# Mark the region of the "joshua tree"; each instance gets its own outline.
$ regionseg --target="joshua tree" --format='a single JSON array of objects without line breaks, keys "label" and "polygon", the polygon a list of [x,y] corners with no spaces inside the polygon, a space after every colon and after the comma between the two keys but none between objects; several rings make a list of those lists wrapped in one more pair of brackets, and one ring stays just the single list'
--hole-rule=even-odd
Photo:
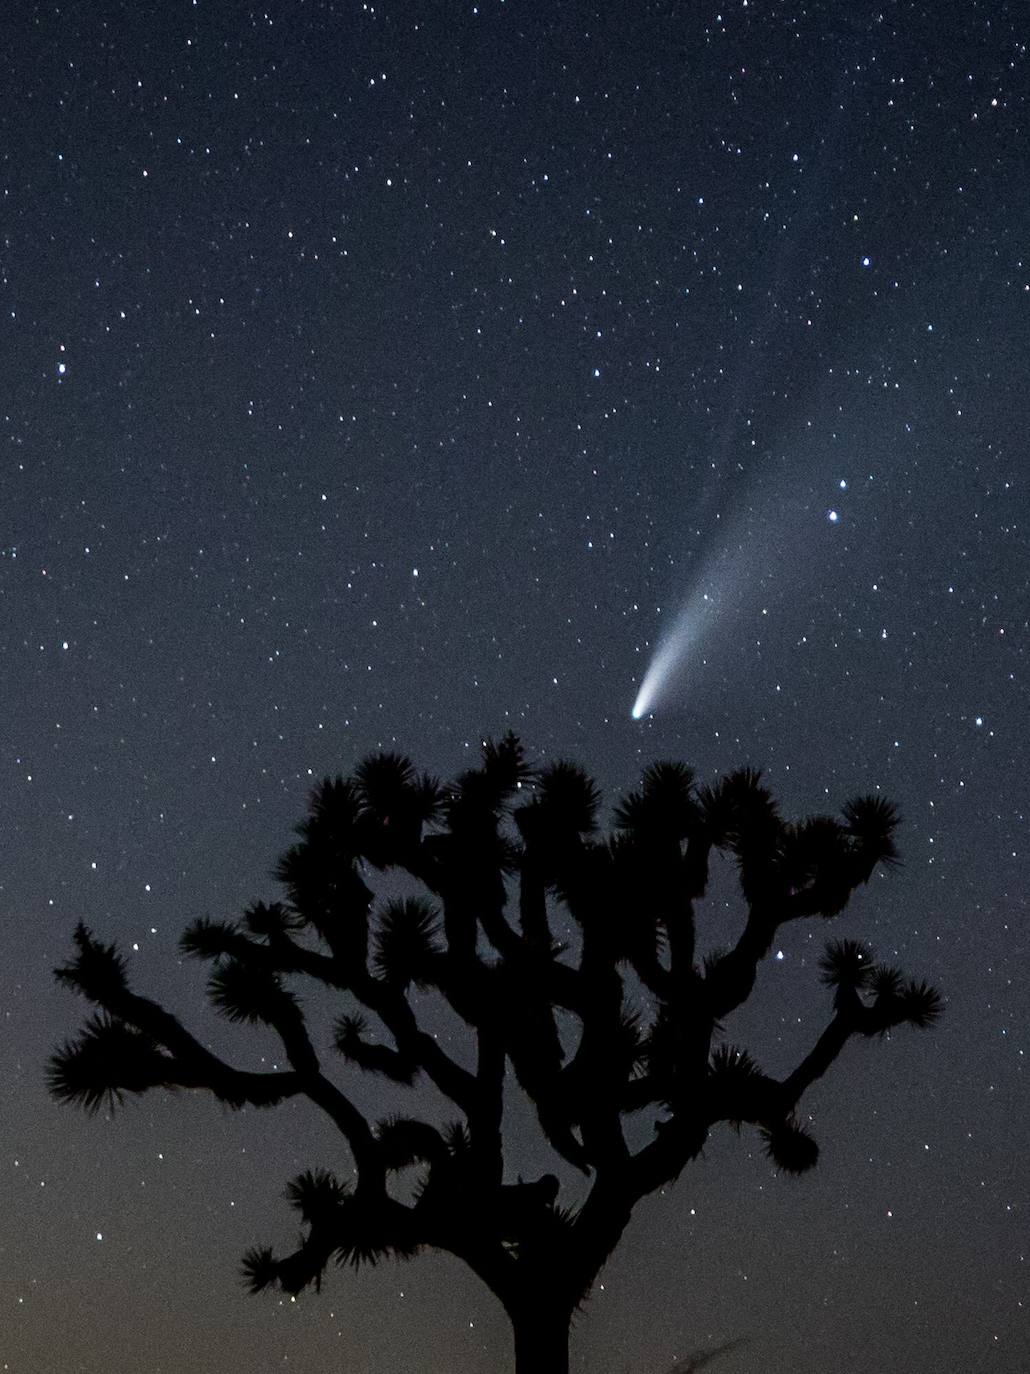
[{"label": "joshua tree", "polygon": [[[485,744],[480,765],[443,787],[394,754],[370,757],[349,778],[323,781],[277,870],[286,900],[248,907],[239,924],[196,920],[181,937],[184,952],[212,962],[209,998],[232,1022],[263,1023],[280,1037],[288,1066],[269,1072],[233,1067],[192,1036],[173,1014],[130,990],[124,958],[80,924],[73,958],[56,976],[91,1000],[98,1010],[50,1062],[53,1095],[93,1112],[154,1088],[206,1090],[231,1107],[269,1107],[303,1094],[339,1128],[345,1178],[319,1168],[294,1178],[286,1192],[306,1227],[298,1249],[285,1255],[255,1248],[243,1260],[250,1288],[317,1289],[327,1266],[443,1249],[463,1260],[499,1299],[512,1323],[517,1374],[566,1374],[570,1324],[643,1197],[676,1180],[719,1122],[755,1127],[776,1167],[791,1176],[813,1168],[819,1148],[798,1114],[804,1092],[835,1063],[850,1037],[876,1038],[903,1024],[930,1027],[942,1010],[937,992],[880,963],[854,941],[830,942],[820,968],[832,1002],[825,1028],[789,1075],[776,1079],[724,1039],[723,1025],[748,998],[778,929],[801,918],[834,918],[877,867],[895,863],[895,809],[878,797],[848,801],[841,815],[787,823],[757,773],[745,770],[698,789],[688,767],[655,763],[616,808],[612,835],[597,835],[598,790],[581,768],[562,761],[531,772],[516,738]],[[426,1079],[454,1105],[457,1119],[446,1125],[408,1115],[368,1121],[324,1064],[295,987],[306,979],[340,1000],[334,1050],[348,1065],[407,1086]],[[504,1098],[518,1085],[567,1179],[584,1179],[575,1205],[561,1205],[559,1177],[512,1178],[501,1133]],[[743,913],[735,944],[702,958],[696,948],[695,906],[705,893],[714,851],[728,855],[738,874]],[[465,1045],[427,1032],[425,1014],[431,996],[443,998],[467,1029]],[[408,875],[425,895],[376,903],[366,880],[390,869]],[[415,1183],[400,1195],[395,1178],[410,1169]]]}]

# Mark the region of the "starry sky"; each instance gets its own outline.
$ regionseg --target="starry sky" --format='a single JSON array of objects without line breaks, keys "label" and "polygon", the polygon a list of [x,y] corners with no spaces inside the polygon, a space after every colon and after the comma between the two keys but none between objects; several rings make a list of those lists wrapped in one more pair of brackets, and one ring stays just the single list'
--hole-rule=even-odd
[{"label": "starry sky", "polygon": [[[948,1012],[938,1031],[854,1047],[804,1102],[824,1153],[815,1175],[780,1178],[752,1134],[720,1133],[673,1193],[644,1203],[572,1339],[575,1372],[659,1374],[694,1349],[746,1337],[718,1366],[729,1374],[857,1374],[870,1368],[1015,1374],[1030,1364],[1027,924],[1030,244],[1027,17],[1019,1],[555,0],[274,0],[9,2],[0,59],[0,905],[4,937],[0,1207],[0,1370],[14,1374],[222,1374],[223,1369],[491,1374],[509,1366],[509,1333],[497,1302],[447,1256],[332,1278],[320,1296],[249,1298],[236,1278],[242,1249],[295,1237],[280,1190],[301,1167],[339,1163],[339,1145],[309,1109],[229,1115],[207,1099],[148,1097],[106,1123],[49,1102],[43,1063],[84,1009],[51,981],[77,918],[124,945],[135,981],[245,1064],[267,1048],[214,1020],[175,943],[186,921],[276,895],[270,871],[317,780],[386,747],[445,777],[467,767],[483,737],[515,729],[536,758],[580,758],[613,800],[660,756],[690,761],[705,781],[745,762],[762,768],[788,813],[802,815],[878,789],[901,807],[904,867],[875,881],[836,925],[788,928],[734,1034],[774,1073],[802,1054],[824,1013],[815,967],[826,933],[854,936],[943,988]],[[705,912],[706,939],[728,938],[739,913],[726,886]],[[654,708],[630,718],[648,667],[671,644]]]}]

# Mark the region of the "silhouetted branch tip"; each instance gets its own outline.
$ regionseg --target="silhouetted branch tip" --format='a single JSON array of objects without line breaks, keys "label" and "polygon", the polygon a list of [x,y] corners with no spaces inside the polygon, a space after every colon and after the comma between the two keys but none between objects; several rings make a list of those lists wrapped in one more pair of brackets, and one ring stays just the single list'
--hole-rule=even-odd
[{"label": "silhouetted branch tip", "polygon": [[267,969],[253,967],[236,959],[225,959],[216,969],[208,982],[208,996],[213,1005],[232,1022],[257,1023],[277,1025],[285,1018],[297,1017],[299,1010],[297,997],[285,987],[279,975]]},{"label": "silhouetted branch tip", "polygon": [[523,747],[516,735],[509,731],[498,741],[487,739],[482,746],[482,771],[490,781],[498,797],[510,797],[520,789],[529,785],[534,779],[534,771],[527,761]]},{"label": "silhouetted branch tip", "polygon": [[50,1093],[59,1101],[80,1106],[91,1116],[104,1108],[110,1112],[123,1103],[125,1094],[139,1095],[166,1082],[171,1063],[150,1038],[119,1020],[101,1014],[89,1017],[77,1038],[67,1040],[50,1059],[47,1071],[47,1082]]},{"label": "silhouetted branch tip", "polygon": [[250,1294],[257,1294],[276,1284],[278,1276],[278,1266],[271,1247],[254,1247],[247,1250],[241,1261],[241,1277]]},{"label": "silhouetted branch tip", "polygon": [[451,1155],[458,1158],[469,1153],[471,1146],[471,1140],[468,1129],[464,1123],[459,1121],[453,1121],[446,1124],[442,1130],[442,1134],[446,1147]]},{"label": "silhouetted branch tip", "polygon": [[77,952],[70,963],[53,970],[58,981],[80,992],[93,1002],[102,1005],[127,990],[126,962],[114,943],[106,945],[97,940],[82,922],[76,926],[73,937]]},{"label": "silhouetted branch tip", "polygon": [[765,1143],[766,1152],[781,1171],[791,1175],[798,1176],[812,1169],[818,1161],[820,1147],[805,1127],[792,1118],[761,1127],[760,1133]]},{"label": "silhouetted branch tip", "polygon": [[392,1171],[400,1171],[418,1163],[438,1160],[447,1154],[447,1146],[444,1139],[436,1128],[421,1120],[397,1115],[386,1119],[376,1125],[375,1134],[380,1147],[384,1167]]},{"label": "silhouetted branch tip", "polygon": [[432,985],[442,949],[439,940],[439,916],[435,907],[424,899],[410,898],[389,902],[381,911],[374,940],[375,949],[373,967],[376,974],[386,982],[405,990],[412,983],[421,991]]},{"label": "silhouetted branch tip", "polygon": [[709,1084],[718,1088],[750,1084],[762,1076],[761,1070],[747,1051],[738,1047],[729,1045],[721,1045],[712,1054],[709,1065]]},{"label": "silhouetted branch tip", "polygon": [[883,1035],[899,1025],[908,1024],[917,1029],[927,1029],[936,1024],[943,1014],[944,1006],[940,993],[926,982],[906,979],[897,968],[880,966],[874,970],[870,983],[875,998],[867,1011],[863,1028],[867,1035]]},{"label": "silhouetted branch tip", "polygon": [[927,1029],[938,1023],[944,1013],[944,1001],[938,990],[924,981],[908,980],[901,993],[901,1001],[907,1023],[918,1029]]},{"label": "silhouetted branch tip", "polygon": [[845,804],[842,810],[847,832],[856,842],[859,853],[866,860],[869,873],[875,865],[896,866],[900,861],[894,837],[900,823],[900,814],[894,804],[880,796],[870,795],[852,799]]},{"label": "silhouetted branch tip", "polygon": [[256,902],[246,908],[244,914],[245,923],[251,934],[259,938],[272,939],[289,935],[303,927],[303,919],[279,902],[268,903]]},{"label": "silhouetted branch tip", "polygon": [[213,921],[208,918],[199,918],[184,929],[179,941],[179,951],[188,957],[207,959],[217,959],[228,953],[240,935],[239,927],[235,924],[221,921]]},{"label": "silhouetted branch tip", "polygon": [[377,1073],[399,1083],[410,1086],[419,1075],[419,1066],[416,1061],[395,1049],[363,1039],[368,1024],[361,1015],[347,1014],[338,1019],[335,1030],[334,1046],[346,1059],[366,1072]]},{"label": "silhouetted branch tip", "polygon": [[285,1195],[290,1204],[300,1213],[304,1222],[310,1225],[324,1220],[335,1213],[350,1192],[350,1186],[337,1180],[333,1174],[323,1169],[305,1171],[289,1182],[285,1191]]},{"label": "silhouetted branch tip", "polygon": [[319,834],[331,833],[339,837],[345,836],[352,832],[360,815],[361,799],[359,785],[339,775],[332,778],[326,777],[313,787],[309,800],[308,817],[296,827],[296,831],[302,838],[307,839]]},{"label": "silhouetted branch tip", "polygon": [[542,808],[550,824],[565,834],[580,835],[593,833],[597,827],[597,815],[601,794],[595,782],[582,767],[568,760],[558,760],[540,770],[535,784],[536,804]]},{"label": "silhouetted branch tip", "polygon": [[868,986],[874,973],[874,965],[869,951],[862,943],[852,940],[830,940],[819,964],[822,980],[825,985],[836,988],[843,992],[855,992]]},{"label": "silhouetted branch tip", "polygon": [[694,771],[679,762],[660,761],[646,768],[643,774],[641,788],[625,794],[615,808],[614,822],[617,829],[639,842],[678,842],[701,832],[704,811],[694,793]]}]

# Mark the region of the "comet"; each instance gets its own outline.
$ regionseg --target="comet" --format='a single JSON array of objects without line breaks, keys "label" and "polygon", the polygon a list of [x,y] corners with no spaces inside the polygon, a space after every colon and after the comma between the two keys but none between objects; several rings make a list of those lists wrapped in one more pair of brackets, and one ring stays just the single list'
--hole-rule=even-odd
[{"label": "comet", "polygon": [[646,672],[640,683],[630,716],[637,721],[653,714],[659,702],[665,699],[683,676],[690,655],[710,633],[717,615],[724,616],[728,610],[739,609],[739,590],[743,559],[737,554],[723,553],[706,575],[700,577],[669,630],[659,638]]},{"label": "comet", "polygon": [[657,702],[675,679],[691,648],[698,640],[702,631],[705,612],[711,604],[707,599],[699,610],[693,599],[683,608],[670,631],[659,643],[639,687],[631,712],[632,720],[639,720],[653,713]]},{"label": "comet", "polygon": [[[696,689],[700,687],[700,672],[690,673],[719,659],[724,679],[734,670],[725,664],[729,645],[734,639],[767,634],[778,616],[770,616],[769,608],[782,610],[785,600],[796,604],[803,588],[818,577],[827,543],[843,524],[838,506],[814,514],[811,472],[800,465],[792,472],[780,466],[737,496],[738,514],[710,528],[708,545],[698,552],[684,600],[668,627],[659,634],[630,712],[635,722],[650,717],[689,683]],[[838,494],[847,490],[846,478],[836,483]],[[789,584],[790,598],[783,595]]]}]

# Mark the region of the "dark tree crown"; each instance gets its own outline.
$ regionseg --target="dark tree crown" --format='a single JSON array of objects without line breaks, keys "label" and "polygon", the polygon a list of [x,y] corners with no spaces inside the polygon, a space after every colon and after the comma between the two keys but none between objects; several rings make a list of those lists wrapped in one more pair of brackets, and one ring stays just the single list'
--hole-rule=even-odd
[{"label": "dark tree crown", "polygon": [[[793,1071],[781,1080],[766,1074],[748,1052],[723,1040],[723,1024],[748,998],[780,928],[799,919],[834,919],[877,868],[896,864],[897,812],[878,796],[848,800],[840,815],[786,821],[757,771],[744,769],[702,788],[682,763],[657,762],[615,807],[613,833],[599,833],[600,791],[580,766],[563,760],[534,771],[514,735],[484,745],[480,764],[444,786],[399,754],[382,753],[361,762],[351,778],[322,781],[276,872],[284,900],[250,905],[239,922],[196,920],[182,934],[182,952],[211,964],[207,996],[228,1021],[270,1026],[281,1040],[287,1067],[267,1073],[238,1069],[216,1055],[161,1006],[131,991],[124,957],[79,925],[72,958],[56,975],[97,1007],[79,1035],[54,1053],[48,1075],[53,1095],[93,1113],[155,1088],[204,1089],[231,1107],[266,1107],[303,1094],[333,1119],[347,1148],[346,1180],[320,1168],[300,1174],[286,1190],[305,1230],[299,1248],[285,1256],[255,1248],[243,1261],[248,1286],[297,1292],[319,1282],[329,1263],[361,1264],[437,1246],[461,1257],[493,1289],[516,1320],[528,1291],[545,1282],[569,1311],[584,1298],[640,1198],[675,1179],[720,1122],[754,1127],[775,1166],[792,1176],[813,1168],[820,1150],[799,1112],[803,1093],[832,1066],[851,1037],[874,1038],[902,1025],[930,1027],[942,1013],[938,992],[877,961],[857,941],[830,940],[819,968],[831,1002],[825,1027]],[[506,1170],[501,1114],[513,1079],[528,1097],[555,1156],[590,1180],[581,1206],[561,1208],[556,1176],[513,1182]],[[427,1081],[454,1104],[456,1119],[447,1127],[403,1114],[368,1122],[346,1094],[346,1066],[408,1086]],[[702,955],[696,948],[695,906],[707,890],[712,857],[719,852],[735,865],[743,904],[741,927],[731,947]],[[419,1024],[415,994],[441,997],[468,1028],[469,1053],[452,1052]],[[313,1044],[304,1010],[304,983],[328,988],[341,1001],[332,1047]],[[377,902],[370,884],[384,870],[398,870],[417,882],[423,895]],[[638,1113],[650,1113],[650,1135],[632,1150],[625,1126]],[[415,1186],[398,1195],[390,1180],[412,1169]],[[339,1056],[343,1073],[329,1074],[326,1054]]]}]

